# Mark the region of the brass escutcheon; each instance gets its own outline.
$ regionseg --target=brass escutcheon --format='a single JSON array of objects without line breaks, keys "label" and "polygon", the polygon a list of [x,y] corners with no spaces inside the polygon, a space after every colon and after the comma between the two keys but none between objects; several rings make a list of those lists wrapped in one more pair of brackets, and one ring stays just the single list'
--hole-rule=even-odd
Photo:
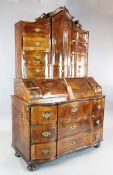
[{"label": "brass escutcheon", "polygon": [[50,151],[51,153],[51,148],[47,148],[43,150],[42,149],[42,153],[46,156],[49,155]]},{"label": "brass escutcheon", "polygon": [[50,112],[46,112],[42,114],[42,118],[45,119],[50,119],[51,117],[51,113]]},{"label": "brass escutcheon", "polygon": [[71,124],[73,125],[70,125],[70,129],[75,129],[77,126],[75,124]]},{"label": "brass escutcheon", "polygon": [[79,110],[75,107],[71,109],[71,112],[75,113],[76,112]]},{"label": "brass escutcheon", "polygon": [[36,32],[40,32],[42,30],[39,28],[35,28],[34,31]]},{"label": "brass escutcheon", "polygon": [[100,120],[97,120],[96,123],[98,126],[100,124]]},{"label": "brass escutcheon", "polygon": [[40,44],[39,40],[38,42],[37,40],[35,43],[36,46],[39,46]]},{"label": "brass escutcheon", "polygon": [[49,131],[44,131],[42,134],[42,136],[47,138],[51,136],[51,132]]},{"label": "brass escutcheon", "polygon": [[36,74],[39,74],[41,72],[39,71],[41,70],[37,69],[35,70]]}]

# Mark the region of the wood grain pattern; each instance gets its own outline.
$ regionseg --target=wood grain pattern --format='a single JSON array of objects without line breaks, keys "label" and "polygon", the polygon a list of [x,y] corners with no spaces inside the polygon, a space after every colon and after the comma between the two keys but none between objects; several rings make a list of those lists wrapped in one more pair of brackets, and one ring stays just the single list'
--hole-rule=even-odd
[{"label": "wood grain pattern", "polygon": [[23,156],[24,156],[26,160],[30,161],[30,136],[29,119],[29,108],[27,108],[25,103],[20,102],[17,98],[13,97],[12,98],[12,146],[16,149],[20,151]]},{"label": "wood grain pattern", "polygon": [[39,106],[33,107],[31,109],[31,123],[34,124],[38,124],[36,123],[43,124],[51,124],[49,123],[53,124],[56,123],[57,119],[57,107],[55,106],[45,106],[41,105],[43,106]]},{"label": "wood grain pattern", "polygon": [[56,133],[57,135],[56,131],[57,127],[56,125],[41,125],[37,124],[37,125],[31,127],[31,141],[32,145],[34,143],[47,143],[56,141],[56,135],[57,137]]},{"label": "wood grain pattern", "polygon": [[52,142],[54,143],[49,143],[41,144],[31,145],[31,160],[39,160],[37,159],[42,160],[48,160],[48,159],[56,157],[56,142]]},{"label": "wood grain pattern", "polygon": [[66,152],[79,148],[86,146],[90,146],[91,144],[91,133],[83,132],[85,133],[80,133],[76,135],[66,138],[62,139],[63,140],[58,141],[57,152],[58,150],[57,155],[60,155]]}]

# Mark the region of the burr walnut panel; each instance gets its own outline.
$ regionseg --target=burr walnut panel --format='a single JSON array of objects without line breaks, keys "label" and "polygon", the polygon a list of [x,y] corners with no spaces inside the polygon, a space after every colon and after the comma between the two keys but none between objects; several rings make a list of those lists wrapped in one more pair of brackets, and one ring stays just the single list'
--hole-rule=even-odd
[{"label": "burr walnut panel", "polygon": [[79,149],[86,146],[86,145],[89,146],[91,145],[91,133],[83,132],[85,133],[80,133],[76,135],[66,138],[62,139],[63,140],[58,141],[57,149],[57,153],[58,155],[71,151],[75,149]]},{"label": "burr walnut panel", "polygon": [[57,126],[55,125],[42,125],[36,124],[36,125],[31,127],[31,141],[32,145],[34,143],[47,143],[56,141],[56,132]]},{"label": "burr walnut panel", "polygon": [[34,124],[38,124],[36,123],[43,124],[51,124],[49,123],[53,124],[56,123],[57,119],[57,107],[55,106],[43,106],[39,105],[41,106],[32,107],[31,110],[31,123]]}]

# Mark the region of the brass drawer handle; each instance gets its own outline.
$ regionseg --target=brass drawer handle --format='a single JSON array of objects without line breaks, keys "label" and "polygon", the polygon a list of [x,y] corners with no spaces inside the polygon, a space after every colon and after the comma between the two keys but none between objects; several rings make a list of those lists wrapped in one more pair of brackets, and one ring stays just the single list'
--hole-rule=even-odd
[{"label": "brass drawer handle", "polygon": [[35,70],[36,74],[40,74],[40,71],[41,70],[37,69]]},{"label": "brass drawer handle", "polygon": [[51,148],[45,148],[47,149],[43,149],[42,152],[45,156],[49,155],[50,151],[51,153]]},{"label": "brass drawer handle", "polygon": [[51,136],[51,132],[49,131],[44,131],[42,134],[43,137],[49,138]]},{"label": "brass drawer handle", "polygon": [[70,125],[70,129],[75,129],[77,126],[75,124],[71,124],[73,125]]},{"label": "brass drawer handle", "polygon": [[36,32],[40,32],[42,30],[39,28],[35,28],[34,31]]},{"label": "brass drawer handle", "polygon": [[73,145],[71,146],[75,145],[75,141],[71,141],[70,145]]},{"label": "brass drawer handle", "polygon": [[75,107],[71,109],[71,112],[75,113],[76,112],[79,110]]},{"label": "brass drawer handle", "polygon": [[40,56],[34,56],[34,59],[39,60],[40,60]]},{"label": "brass drawer handle", "polygon": [[51,113],[50,112],[46,112],[42,114],[42,118],[45,119],[50,119],[51,117]]},{"label": "brass drawer handle", "polygon": [[97,120],[96,123],[98,126],[100,124],[100,120]]},{"label": "brass drawer handle", "polygon": [[101,105],[98,105],[97,108],[99,111],[101,109]]},{"label": "brass drawer handle", "polygon": [[36,44],[34,45],[39,46],[40,44],[40,42],[38,41],[34,43]]}]

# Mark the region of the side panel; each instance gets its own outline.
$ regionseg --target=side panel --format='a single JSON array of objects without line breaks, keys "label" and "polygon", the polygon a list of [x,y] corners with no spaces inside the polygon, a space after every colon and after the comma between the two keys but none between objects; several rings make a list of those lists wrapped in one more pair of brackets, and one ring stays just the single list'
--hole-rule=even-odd
[{"label": "side panel", "polygon": [[30,112],[24,103],[20,102],[21,101],[14,97],[12,97],[12,146],[20,152],[26,160],[30,161],[30,135],[29,122],[29,118]]},{"label": "side panel", "polygon": [[105,100],[104,97],[93,101],[92,104],[92,115],[91,119],[92,125],[92,140],[93,144],[96,144],[102,140],[103,136],[103,129],[104,113],[104,104]]}]

